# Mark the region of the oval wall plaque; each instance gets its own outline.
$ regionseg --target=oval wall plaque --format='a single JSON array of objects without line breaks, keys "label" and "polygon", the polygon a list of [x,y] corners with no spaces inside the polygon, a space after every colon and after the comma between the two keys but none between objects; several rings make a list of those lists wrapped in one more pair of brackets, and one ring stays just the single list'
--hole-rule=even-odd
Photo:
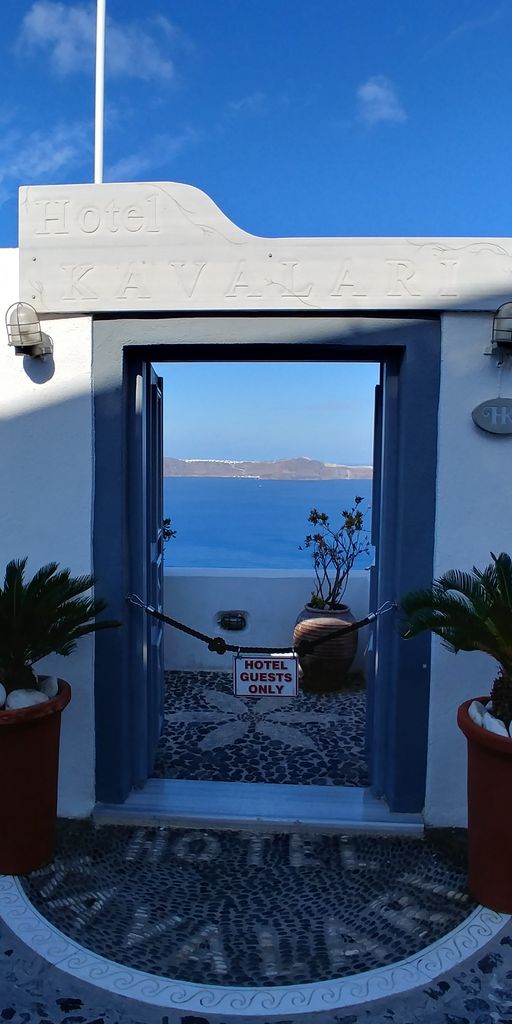
[{"label": "oval wall plaque", "polygon": [[472,417],[475,424],[482,430],[496,434],[512,434],[512,398],[497,397],[492,399],[487,400],[478,405],[472,412]]}]

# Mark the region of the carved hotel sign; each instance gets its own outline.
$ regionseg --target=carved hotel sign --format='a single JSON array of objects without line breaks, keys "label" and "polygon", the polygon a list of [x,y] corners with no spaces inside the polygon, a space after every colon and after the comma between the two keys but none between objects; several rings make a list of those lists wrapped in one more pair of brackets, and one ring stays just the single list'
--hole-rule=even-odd
[{"label": "carved hotel sign", "polygon": [[262,238],[249,234],[230,222],[208,196],[194,187],[173,183],[116,184],[24,187],[20,191],[20,299],[33,303],[39,312],[153,311],[180,310],[297,310],[496,309],[500,295],[509,296],[512,271],[512,242],[506,239],[304,238]]}]

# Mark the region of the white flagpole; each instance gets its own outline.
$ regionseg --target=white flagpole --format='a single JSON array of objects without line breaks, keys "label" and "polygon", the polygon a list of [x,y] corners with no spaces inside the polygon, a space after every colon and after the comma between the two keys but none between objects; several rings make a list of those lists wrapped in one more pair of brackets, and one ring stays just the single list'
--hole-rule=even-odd
[{"label": "white flagpole", "polygon": [[103,152],[104,130],[104,85],[105,63],[105,33],[106,11],[106,0],[97,0],[96,51],[95,98],[94,154],[94,183],[103,183]]}]

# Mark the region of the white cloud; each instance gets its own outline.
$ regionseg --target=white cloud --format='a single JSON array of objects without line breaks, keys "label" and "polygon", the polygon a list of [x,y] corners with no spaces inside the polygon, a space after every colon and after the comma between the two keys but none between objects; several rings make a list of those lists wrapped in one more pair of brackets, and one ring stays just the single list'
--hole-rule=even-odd
[{"label": "white cloud", "polygon": [[492,10],[487,10],[482,16],[464,20],[454,27],[451,31],[441,38],[424,55],[428,57],[432,55],[453,43],[458,41],[468,34],[479,33],[495,27],[499,22],[503,21],[509,12],[509,6],[505,3]]},{"label": "white cloud", "polygon": [[375,124],[381,122],[391,122],[398,123],[403,122],[407,119],[407,115],[399,99],[393,84],[384,75],[377,75],[370,78],[357,88],[357,94],[359,113],[360,118],[369,124]]},{"label": "white cloud", "polygon": [[174,65],[171,59],[163,53],[156,42],[146,30],[134,23],[125,26],[109,21],[107,25],[107,55],[106,66],[112,75],[138,77],[144,79],[170,80],[174,75]]},{"label": "white cloud", "polygon": [[37,130],[27,133],[18,128],[0,135],[0,201],[10,198],[19,184],[44,183],[58,175],[70,172],[84,161],[91,153],[91,126],[84,124],[74,124],[69,125],[59,124],[53,129],[43,131]]},{"label": "white cloud", "polygon": [[[173,159],[189,145],[195,143],[200,136],[194,129],[190,128],[175,136],[158,135],[139,151],[121,158],[107,168],[104,179],[111,181],[121,181],[154,180],[158,173],[158,169],[165,165],[172,163]],[[167,181],[167,175],[163,176]]]},{"label": "white cloud", "polygon": [[266,97],[263,92],[257,91],[239,99],[230,101],[226,105],[226,112],[228,116],[234,116],[246,114],[257,114],[263,112],[266,104]]},{"label": "white cloud", "polygon": [[[0,205],[15,197],[18,185],[51,183],[64,180],[75,181],[77,169],[83,175],[84,165],[88,161],[91,175],[93,166],[93,129],[91,124],[85,123],[61,124],[52,129],[27,132],[17,127],[0,134]],[[146,145],[142,145],[140,150],[120,159],[106,169],[105,181],[154,180],[161,175],[167,180],[166,169],[184,148],[197,142],[200,136],[194,129],[188,128],[176,136],[157,135]]]},{"label": "white cloud", "polygon": [[[90,70],[94,59],[96,26],[95,7],[90,5],[64,3],[57,0],[36,0],[23,18],[17,44],[18,53],[24,52],[27,48],[32,51],[46,53],[55,72],[62,76]],[[112,75],[145,79],[170,80],[174,75],[174,64],[165,49],[164,40],[168,42],[175,34],[172,23],[162,15],[141,22],[119,23],[107,17],[106,38],[106,72]]]}]

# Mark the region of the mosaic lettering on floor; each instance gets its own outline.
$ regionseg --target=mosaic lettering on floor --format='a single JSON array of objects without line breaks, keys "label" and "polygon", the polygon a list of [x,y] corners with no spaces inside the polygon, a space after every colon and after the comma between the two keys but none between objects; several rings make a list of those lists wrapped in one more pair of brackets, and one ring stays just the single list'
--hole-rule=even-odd
[{"label": "mosaic lettering on floor", "polygon": [[197,983],[237,985],[290,985],[349,975],[392,963],[420,950],[459,924],[475,906],[465,888],[465,871],[461,860],[421,839],[411,838],[263,833],[104,826],[96,829],[88,822],[61,822],[58,854],[54,863],[31,874],[23,881],[28,895],[39,911],[68,936],[106,957],[147,972]]}]

